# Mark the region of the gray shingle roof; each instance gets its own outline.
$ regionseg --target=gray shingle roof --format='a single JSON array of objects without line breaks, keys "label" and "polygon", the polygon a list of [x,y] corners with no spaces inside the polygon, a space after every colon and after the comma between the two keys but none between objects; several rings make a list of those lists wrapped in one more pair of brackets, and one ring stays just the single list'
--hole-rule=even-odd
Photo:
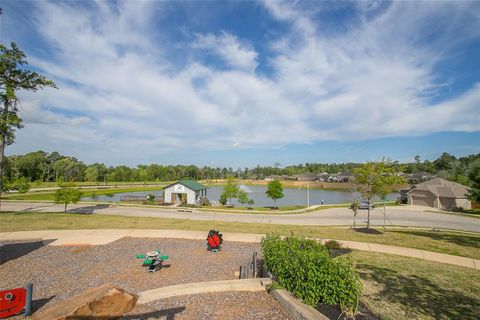
[{"label": "gray shingle roof", "polygon": [[435,178],[415,185],[409,192],[415,190],[421,190],[428,191],[438,197],[453,198],[466,198],[469,191],[469,188],[463,185],[440,178]]}]

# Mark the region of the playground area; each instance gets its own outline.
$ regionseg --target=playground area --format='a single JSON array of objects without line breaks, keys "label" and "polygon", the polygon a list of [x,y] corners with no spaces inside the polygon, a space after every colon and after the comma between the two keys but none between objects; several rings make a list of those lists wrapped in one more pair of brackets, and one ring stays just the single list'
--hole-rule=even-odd
[{"label": "playground area", "polygon": [[[207,251],[206,241],[179,239],[140,238],[123,238],[105,245],[72,245],[66,246],[32,245],[32,241],[10,243],[4,242],[3,253],[4,259],[0,265],[0,276],[3,288],[23,287],[28,282],[33,283],[33,297],[32,306],[33,316],[37,312],[57,304],[90,288],[106,284],[111,284],[133,293],[179,284],[196,282],[239,279],[239,266],[250,263],[254,251],[260,252],[260,245],[252,243],[228,242],[223,244],[221,250],[217,252]],[[136,306],[134,310],[120,319],[203,319],[221,319],[228,313],[230,319],[289,319],[274,299],[267,292],[225,292],[179,296],[160,300]],[[136,255],[157,249],[168,258],[161,269],[155,272],[148,272],[148,267],[142,267],[142,260],[136,259]],[[21,249],[25,248],[22,256],[16,256],[9,251]],[[20,315],[8,319],[24,319]]]}]

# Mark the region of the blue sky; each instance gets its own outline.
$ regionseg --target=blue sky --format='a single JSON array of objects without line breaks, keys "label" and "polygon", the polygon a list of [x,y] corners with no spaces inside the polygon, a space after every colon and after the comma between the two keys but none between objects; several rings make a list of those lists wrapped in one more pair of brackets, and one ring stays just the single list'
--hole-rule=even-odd
[{"label": "blue sky", "polygon": [[278,161],[283,165],[310,162],[340,162],[373,160],[386,156],[398,161],[408,161],[418,154],[424,159],[433,159],[445,151],[458,156],[480,152],[480,2],[458,1],[391,2],[383,1],[334,2],[330,1],[289,2],[277,1],[188,1],[13,1],[3,0],[1,42],[15,41],[26,53],[31,66],[55,81],[59,88],[21,94],[25,128],[17,132],[17,142],[6,150],[8,154],[18,154],[38,150],[55,151],[74,156],[88,163],[101,162],[111,165],[124,164],[133,166],[143,163],[211,165],[238,167],[273,164]]}]

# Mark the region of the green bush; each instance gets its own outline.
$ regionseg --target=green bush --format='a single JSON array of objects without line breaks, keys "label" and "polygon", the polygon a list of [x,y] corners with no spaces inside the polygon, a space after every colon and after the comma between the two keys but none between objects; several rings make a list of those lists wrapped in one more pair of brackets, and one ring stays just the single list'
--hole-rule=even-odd
[{"label": "green bush", "polygon": [[336,240],[329,240],[324,243],[324,247],[329,250],[337,250],[342,248],[342,246],[340,242]]},{"label": "green bush", "polygon": [[329,305],[339,305],[342,310],[351,313],[356,313],[358,306],[358,302],[361,290],[360,278],[355,270],[350,259],[340,258],[333,259],[326,248],[315,240],[298,237],[290,237],[283,239],[276,235],[268,235],[262,242],[262,250],[266,269],[272,273],[274,280],[298,298],[310,305],[315,307],[319,302]]}]

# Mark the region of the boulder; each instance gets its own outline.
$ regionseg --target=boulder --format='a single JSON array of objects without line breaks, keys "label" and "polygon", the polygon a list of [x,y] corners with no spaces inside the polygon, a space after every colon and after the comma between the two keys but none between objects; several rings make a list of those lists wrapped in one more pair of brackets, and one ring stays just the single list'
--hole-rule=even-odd
[{"label": "boulder", "polygon": [[139,296],[126,292],[125,290],[108,285],[102,285],[102,286],[90,289],[78,295],[72,297],[64,301],[53,307],[46,309],[34,314],[31,319],[40,320],[92,319],[113,319],[117,318],[133,309]]}]

